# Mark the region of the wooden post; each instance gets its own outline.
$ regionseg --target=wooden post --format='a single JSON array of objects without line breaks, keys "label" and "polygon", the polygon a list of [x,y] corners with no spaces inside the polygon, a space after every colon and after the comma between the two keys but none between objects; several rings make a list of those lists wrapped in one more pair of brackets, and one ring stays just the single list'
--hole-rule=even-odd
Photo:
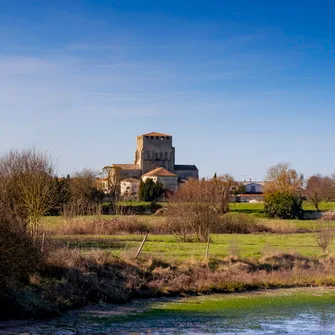
[{"label": "wooden post", "polygon": [[147,237],[147,235],[145,235],[141,244],[139,247],[139,248],[136,254],[135,258],[139,258],[137,257],[139,256],[144,245],[146,241]]},{"label": "wooden post", "polygon": [[45,238],[45,234],[46,236],[45,231],[42,236],[41,248],[41,252],[44,252],[44,248]]},{"label": "wooden post", "polygon": [[210,241],[210,237],[208,234],[207,246],[206,247],[205,260],[209,259],[208,258],[209,250]]}]

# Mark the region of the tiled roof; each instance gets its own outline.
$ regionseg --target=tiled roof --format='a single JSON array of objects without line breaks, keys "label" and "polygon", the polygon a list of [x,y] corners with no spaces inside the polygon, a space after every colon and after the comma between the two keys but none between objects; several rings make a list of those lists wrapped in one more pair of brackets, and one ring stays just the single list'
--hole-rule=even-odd
[{"label": "tiled roof", "polygon": [[178,170],[177,171],[181,170],[194,171],[198,171],[197,167],[194,165],[175,165],[174,168],[174,170]]},{"label": "tiled roof", "polygon": [[139,169],[137,164],[113,164],[112,167],[116,167],[126,170],[137,170]]},{"label": "tiled roof", "polygon": [[141,136],[160,136],[158,137],[167,136],[172,136],[170,135],[156,132],[152,132],[150,133],[144,134]]},{"label": "tiled roof", "polygon": [[177,177],[177,175],[169,171],[162,167],[159,167],[152,170],[143,175],[144,176],[160,176],[164,177],[166,176]]},{"label": "tiled roof", "polygon": [[135,178],[125,178],[127,179],[123,179],[122,181],[131,182],[139,182],[140,184],[140,180]]}]

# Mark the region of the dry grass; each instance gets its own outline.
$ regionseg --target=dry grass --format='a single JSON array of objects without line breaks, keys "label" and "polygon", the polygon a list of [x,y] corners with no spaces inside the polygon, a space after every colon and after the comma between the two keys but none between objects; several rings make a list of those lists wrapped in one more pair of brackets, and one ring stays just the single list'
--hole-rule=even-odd
[{"label": "dry grass", "polygon": [[221,234],[250,234],[255,233],[270,232],[269,228],[262,224],[254,217],[247,214],[241,213],[228,213],[222,216],[221,216],[217,223],[213,229],[212,233]]},{"label": "dry grass", "polygon": [[[192,258],[187,261],[167,260],[143,256],[138,259],[124,260],[114,257],[108,252],[98,249],[83,253],[76,249],[56,248],[48,254],[44,266],[31,277],[31,283],[27,291],[34,295],[32,300],[20,305],[12,302],[12,317],[22,316],[41,317],[72,308],[76,308],[89,303],[126,301],[135,297],[151,297],[163,295],[182,295],[196,293],[225,292],[233,292],[264,288],[331,285],[335,285],[335,270],[333,258],[314,258],[304,257],[298,254],[280,253],[273,253],[258,260],[241,258],[236,252],[231,256],[223,258],[211,258],[206,261],[198,261]],[[25,300],[30,296],[24,293]]]},{"label": "dry grass", "polygon": [[304,229],[298,228],[297,227],[294,223],[282,220],[268,220],[263,222],[263,225],[269,229],[272,233],[283,234],[288,234],[297,233],[305,231]]},{"label": "dry grass", "polygon": [[119,218],[106,219],[102,218],[89,221],[78,218],[68,219],[64,224],[56,226],[50,226],[46,228],[46,232],[50,235],[114,235],[126,233],[127,234],[141,234],[149,232],[149,225],[139,218],[135,216],[124,216]]},{"label": "dry grass", "polygon": [[[55,225],[45,225],[44,230],[48,235],[99,235],[142,234],[173,234],[191,236],[194,230],[187,225],[182,225],[180,220],[171,221],[161,217],[160,220],[148,220],[148,218],[134,215],[129,215],[110,218],[96,217],[89,220],[79,217],[65,220],[64,223]],[[306,229],[298,228],[295,223],[282,220],[261,220],[249,215],[242,213],[229,213],[217,217],[211,228],[211,234],[247,234],[268,233],[289,234],[309,231]],[[181,225],[182,233],[178,230]]]},{"label": "dry grass", "polygon": [[322,216],[321,220],[326,221],[334,221],[335,219],[335,211],[326,211],[328,212],[324,212],[322,215]]}]

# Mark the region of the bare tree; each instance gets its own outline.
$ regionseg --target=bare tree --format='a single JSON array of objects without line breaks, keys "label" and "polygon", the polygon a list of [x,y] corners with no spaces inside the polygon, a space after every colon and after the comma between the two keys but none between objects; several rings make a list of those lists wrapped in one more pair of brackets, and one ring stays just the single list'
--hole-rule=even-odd
[{"label": "bare tree", "polygon": [[224,199],[223,192],[212,180],[190,180],[181,186],[178,192],[171,197],[166,213],[168,224],[173,232],[178,235],[184,240],[188,239],[188,235],[193,234],[198,241],[207,241],[208,236],[220,219],[220,214],[217,208],[218,204],[221,206],[217,201]]},{"label": "bare tree", "polygon": [[318,174],[311,177],[308,179],[306,187],[306,195],[309,200],[315,205],[316,210],[319,210],[319,203],[322,201],[330,201],[335,199],[335,180],[331,177]]},{"label": "bare tree", "polygon": [[322,176],[320,175],[317,175],[310,177],[307,182],[306,191],[307,198],[313,203],[317,211],[319,210],[319,204],[323,199],[324,201],[324,181]]},{"label": "bare tree", "polygon": [[229,201],[232,194],[232,187],[234,183],[234,178],[229,174],[225,174],[213,179],[209,182],[214,183],[214,194],[216,198],[215,202],[216,201],[219,205],[219,209],[220,213],[224,214],[225,213],[229,210]]},{"label": "bare tree", "polygon": [[120,171],[121,169],[118,167],[105,166],[103,169],[102,175],[103,174],[107,180],[107,195],[111,204],[114,213],[116,213],[118,209],[117,202],[119,201],[120,197],[121,190],[120,189],[120,183],[122,179]]},{"label": "bare tree", "polygon": [[63,207],[63,214],[68,217],[80,215],[87,215],[100,214],[101,210],[101,204],[104,197],[104,193],[98,190],[97,179],[98,173],[92,170],[88,169],[83,169],[82,171],[76,172],[69,179],[69,186],[70,196],[68,201]]},{"label": "bare tree", "polygon": [[326,255],[332,242],[334,239],[334,229],[331,225],[330,223],[327,223],[323,221],[318,220],[315,227],[314,227],[312,235],[318,246],[319,246],[323,253],[323,255]]},{"label": "bare tree", "polygon": [[295,169],[290,168],[289,164],[284,163],[280,163],[276,165],[269,168],[267,174],[266,178],[268,182],[266,185],[266,192],[276,191],[274,190],[290,193],[301,193],[303,185],[304,178],[302,174],[297,173]]},{"label": "bare tree", "polygon": [[325,201],[331,201],[335,200],[335,173],[334,173],[330,176],[328,176],[324,177],[324,195]]},{"label": "bare tree", "polygon": [[35,237],[38,235],[38,230],[41,217],[57,204],[62,196],[59,189],[55,173],[54,163],[48,154],[44,152],[39,152],[34,149],[30,150],[12,151],[0,158],[0,187],[1,191],[0,198],[2,203],[8,205],[12,211],[27,219],[30,226],[32,236]]}]

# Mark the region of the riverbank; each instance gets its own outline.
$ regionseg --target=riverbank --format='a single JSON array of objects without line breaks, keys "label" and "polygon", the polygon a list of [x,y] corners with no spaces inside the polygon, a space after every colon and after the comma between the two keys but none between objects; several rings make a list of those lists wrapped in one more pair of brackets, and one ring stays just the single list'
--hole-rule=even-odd
[{"label": "riverbank", "polygon": [[309,334],[332,333],[326,331],[334,329],[335,323],[335,289],[329,288],[296,288],[292,289],[262,290],[241,293],[227,294],[217,294],[178,298],[162,298],[138,299],[126,304],[102,304],[86,307],[66,313],[63,317],[45,321],[32,321],[0,322],[0,334],[12,335],[24,334],[31,335],[68,334],[66,335],[119,334],[138,334],[173,334],[177,333],[187,334],[191,333],[204,334],[267,334],[271,333],[282,334],[292,333]]},{"label": "riverbank", "polygon": [[1,319],[40,319],[58,316],[68,310],[91,304],[112,303],[124,303],[136,298],[143,298],[167,296],[187,296],[200,294],[241,292],[261,289],[302,287],[311,286],[335,286],[335,275],[334,258],[323,258],[305,257],[298,254],[279,253],[257,259],[236,257],[212,258],[205,262],[192,260],[186,261],[171,260],[171,262],[149,257],[144,257],[137,260],[131,259],[123,259],[113,256],[108,251],[94,250],[84,253],[69,248],[61,248],[50,253],[43,264],[37,272],[30,276],[29,283],[19,286],[12,290],[9,288],[1,297]]}]

